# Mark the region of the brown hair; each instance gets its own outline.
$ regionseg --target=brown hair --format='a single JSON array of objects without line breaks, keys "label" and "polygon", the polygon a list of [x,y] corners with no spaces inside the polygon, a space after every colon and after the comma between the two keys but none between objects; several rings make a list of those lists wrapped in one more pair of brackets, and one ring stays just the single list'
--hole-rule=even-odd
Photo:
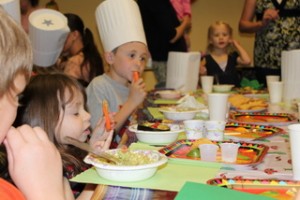
[{"label": "brown hair", "polygon": [[0,97],[4,95],[8,91],[11,89],[15,89],[14,81],[15,77],[19,74],[23,74],[28,82],[31,74],[33,59],[32,47],[28,36],[20,25],[7,14],[4,9],[0,6],[0,60]]},{"label": "brown hair", "polygon": [[[221,25],[225,26],[226,30],[227,29],[230,36],[231,38],[233,34],[233,30],[231,26],[227,23],[223,21],[217,21],[215,22],[209,26],[207,35],[207,39],[208,43],[207,48],[208,53],[211,53],[213,51],[214,47],[214,46],[210,43],[211,37],[213,34],[216,26],[221,26]],[[232,49],[230,45],[229,47],[228,45],[227,50],[228,53],[232,51]]]},{"label": "brown hair", "polygon": [[[27,123],[31,126],[38,126],[44,129],[48,135],[50,140],[56,145],[62,157],[64,169],[69,166],[74,166],[75,174],[82,172],[82,170],[86,165],[81,161],[86,154],[86,153],[70,145],[64,145],[58,142],[55,131],[60,129],[60,113],[63,109],[63,116],[67,104],[72,102],[76,95],[82,94],[85,102],[86,102],[86,96],[83,88],[79,82],[72,78],[62,73],[55,73],[51,74],[40,74],[33,77],[30,81],[27,87],[26,87],[20,100],[20,105],[17,116],[16,125]],[[70,92],[70,97],[66,99],[66,91]]]}]

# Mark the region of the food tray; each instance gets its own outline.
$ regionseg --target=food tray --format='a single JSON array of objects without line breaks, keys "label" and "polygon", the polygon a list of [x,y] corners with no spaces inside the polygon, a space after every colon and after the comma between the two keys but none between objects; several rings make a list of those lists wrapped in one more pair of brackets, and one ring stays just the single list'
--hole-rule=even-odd
[{"label": "food tray", "polygon": [[[232,166],[250,166],[255,165],[261,163],[269,148],[268,146],[262,144],[258,144],[245,142],[231,142],[241,144],[240,145],[238,153],[238,157],[236,163],[224,163],[224,164]],[[200,157],[193,157],[186,155],[192,150],[192,146],[194,142],[197,142],[197,140],[191,140],[185,139],[183,140],[179,140],[159,150],[159,152],[160,152],[166,155],[169,159],[173,159],[192,160],[197,161],[197,162],[201,160]],[[222,163],[221,159],[221,155],[220,148],[217,153],[217,161],[215,162]],[[231,141],[212,141],[212,143],[217,144],[230,142]]]},{"label": "food tray", "polygon": [[278,134],[282,134],[286,132],[282,129],[274,126],[263,125],[251,124],[232,122],[229,122],[226,124],[224,136],[225,134],[225,139],[228,139],[236,141],[248,141],[259,140],[264,138],[273,136]]},{"label": "food tray", "polygon": [[275,199],[286,199],[284,200],[294,199],[294,196],[296,192],[300,187],[300,181],[285,180],[259,179],[236,179],[218,178],[214,178],[216,179],[211,179],[207,181],[207,184],[217,186],[223,187],[231,189],[249,193],[271,197]]},{"label": "food tray", "polygon": [[267,113],[253,112],[255,113],[249,112],[231,112],[229,116],[229,121],[233,122],[237,122],[250,124],[269,125],[278,125],[278,126],[282,125],[286,125],[294,123],[297,123],[297,119],[294,115],[287,113]]}]

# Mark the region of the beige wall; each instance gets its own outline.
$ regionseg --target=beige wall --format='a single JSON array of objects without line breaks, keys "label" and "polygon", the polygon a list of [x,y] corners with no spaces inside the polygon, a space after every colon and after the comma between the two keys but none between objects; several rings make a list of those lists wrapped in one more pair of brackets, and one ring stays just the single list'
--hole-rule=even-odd
[{"label": "beige wall", "polygon": [[[192,24],[193,26],[191,36],[192,47],[191,48],[192,51],[204,51],[206,47],[206,43],[207,31],[209,25],[213,22],[217,20],[222,20],[227,22],[231,25],[234,30],[234,36],[246,49],[252,57],[253,45],[253,35],[240,35],[238,31],[238,23],[243,6],[244,0],[196,0],[192,7]],[[94,37],[99,47],[101,47],[98,33],[95,21],[95,10],[96,8],[102,0],[56,0],[60,7],[60,11],[64,13],[69,12],[75,13],[82,17],[84,21],[86,26],[92,30],[94,34]],[[149,83],[148,89],[152,89],[154,82],[152,73],[146,72],[146,78]],[[40,0],[40,5],[43,6],[50,0]]]}]

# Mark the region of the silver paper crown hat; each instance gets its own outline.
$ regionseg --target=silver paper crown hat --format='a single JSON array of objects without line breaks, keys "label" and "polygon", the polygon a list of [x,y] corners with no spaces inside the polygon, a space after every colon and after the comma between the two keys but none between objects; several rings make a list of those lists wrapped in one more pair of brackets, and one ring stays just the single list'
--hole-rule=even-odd
[{"label": "silver paper crown hat", "polygon": [[55,64],[63,48],[66,39],[70,30],[68,26],[67,19],[63,14],[57,11],[50,9],[40,9],[31,13],[29,17],[29,37],[32,43],[33,49],[33,63],[38,66],[47,67],[51,66]]},{"label": "silver paper crown hat", "polygon": [[105,52],[109,52],[113,50],[123,44],[134,41],[141,42],[147,45],[143,26],[140,11],[137,4],[134,0],[105,0],[97,7],[96,12],[96,19],[98,28],[100,35],[101,41]]},{"label": "silver paper crown hat", "polygon": [[20,1],[18,0],[0,0],[0,4],[9,15],[20,24],[21,19],[20,8]]}]

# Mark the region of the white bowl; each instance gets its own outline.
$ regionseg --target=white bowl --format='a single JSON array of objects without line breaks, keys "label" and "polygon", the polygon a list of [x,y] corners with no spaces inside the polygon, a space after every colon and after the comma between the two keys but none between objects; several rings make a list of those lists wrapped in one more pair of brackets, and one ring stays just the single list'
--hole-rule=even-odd
[{"label": "white bowl", "polygon": [[213,91],[218,92],[230,92],[234,86],[235,85],[227,84],[221,84],[217,85],[213,85]]},{"label": "white bowl", "polygon": [[201,110],[197,109],[182,110],[178,110],[174,108],[162,108],[158,110],[163,113],[165,117],[166,118],[170,120],[178,121],[189,120],[194,118],[197,113],[201,112]]},{"label": "white bowl", "polygon": [[[108,180],[122,182],[132,182],[144,180],[149,178],[153,176],[156,172],[159,166],[166,164],[168,160],[166,156],[154,150],[132,150],[131,152],[141,155],[145,155],[153,160],[151,163],[131,166],[119,165],[112,165],[101,161],[97,159],[91,154],[87,155],[83,161],[94,166],[98,174],[102,177]],[[112,150],[107,150],[106,152],[114,155],[121,151],[120,149],[116,149]]]},{"label": "white bowl", "polygon": [[164,90],[160,91],[155,92],[160,95],[161,98],[166,99],[177,99],[181,97],[181,92],[177,90]]},{"label": "white bowl", "polygon": [[184,132],[184,130],[180,125],[176,124],[170,124],[170,131],[149,131],[137,130],[137,124],[133,125],[132,124],[129,128],[130,131],[135,132],[138,139],[141,142],[154,145],[162,145],[169,144],[176,141],[180,132]]}]

